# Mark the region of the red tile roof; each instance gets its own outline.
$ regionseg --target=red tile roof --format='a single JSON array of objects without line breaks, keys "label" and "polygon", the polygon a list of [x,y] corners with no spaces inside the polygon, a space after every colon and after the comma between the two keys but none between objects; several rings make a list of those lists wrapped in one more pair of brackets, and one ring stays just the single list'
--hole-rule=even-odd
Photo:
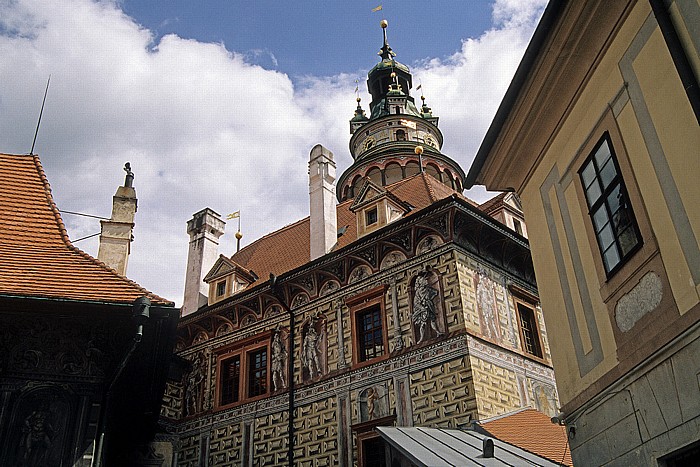
[{"label": "red tile roof", "polygon": [[105,302],[117,302],[130,303],[138,297],[146,295],[155,303],[168,304],[172,302],[151,293],[71,244],[61,217],[52,197],[50,186],[37,156],[0,154],[0,193],[0,294],[5,295]]},{"label": "red tile roof", "polygon": [[[279,275],[308,263],[310,259],[310,231],[309,216],[296,222],[260,238],[233,255],[231,259],[241,266],[253,271],[260,277],[260,281],[266,281],[270,272]],[[384,188],[403,201],[411,204],[414,208],[407,217],[441,199],[456,195],[476,206],[474,202],[464,197],[429,175],[423,173],[399,181]],[[339,229],[347,226],[345,232],[338,239],[336,250],[344,247],[357,240],[357,227],[355,214],[349,210],[354,200],[350,199],[337,205],[337,225]]]},{"label": "red tile roof", "polygon": [[567,438],[566,427],[551,423],[550,417],[545,414],[533,409],[525,409],[503,416],[494,418],[480,423],[481,427],[496,438],[553,461],[568,466],[573,466]]}]

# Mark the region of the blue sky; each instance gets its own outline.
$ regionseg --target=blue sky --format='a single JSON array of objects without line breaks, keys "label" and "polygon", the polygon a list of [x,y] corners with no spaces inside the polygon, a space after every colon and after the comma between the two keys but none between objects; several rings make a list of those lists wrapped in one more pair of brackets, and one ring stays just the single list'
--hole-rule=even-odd
[{"label": "blue sky", "polygon": [[[206,42],[223,42],[227,49],[242,52],[253,62],[289,74],[292,79],[309,74],[320,76],[351,73],[368,68],[381,44],[381,30],[377,27],[380,20],[385,18],[390,22],[389,41],[398,54],[397,59],[409,63],[424,59],[451,55],[460,49],[462,39],[476,37],[491,26],[493,1],[488,0],[438,1],[394,0],[378,2],[364,0],[336,1],[223,0],[211,1],[174,0],[163,2],[151,2],[140,0],[123,0],[123,10],[154,33],[156,42],[162,35],[174,33],[181,37]],[[383,10],[375,12],[371,11],[380,4]]]},{"label": "blue sky", "polygon": [[[85,0],[0,0],[0,152],[29,153],[47,77],[51,74],[51,85],[36,147],[60,209],[109,217],[113,193],[124,180],[123,163],[131,162],[139,203],[127,275],[148,289],[181,303],[188,244],[186,223],[194,213],[208,206],[223,215],[240,209],[245,245],[272,231],[309,215],[307,167],[310,149],[320,142],[335,154],[339,174],[352,163],[348,148],[350,119],[355,109],[355,80],[359,78],[361,103],[367,108],[366,72],[377,63],[382,40],[380,19],[389,20],[388,38],[398,60],[409,66],[439,121],[445,140],[442,150],[467,170],[523,54],[547,0],[436,1],[390,0],[381,12],[371,13],[379,3],[364,0],[287,2],[267,0],[202,2],[185,1]],[[72,239],[99,233],[99,221],[65,214],[63,218]],[[221,239],[220,252],[229,256],[235,251],[234,224]],[[96,256],[96,237],[76,244]],[[479,188],[465,194],[480,202],[490,196]]]}]

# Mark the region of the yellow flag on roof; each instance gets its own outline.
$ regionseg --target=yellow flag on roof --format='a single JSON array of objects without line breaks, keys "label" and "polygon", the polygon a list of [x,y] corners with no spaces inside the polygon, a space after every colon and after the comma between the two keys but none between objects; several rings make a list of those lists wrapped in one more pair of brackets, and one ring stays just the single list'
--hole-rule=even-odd
[{"label": "yellow flag on roof", "polygon": [[240,210],[233,213],[227,215],[227,220],[238,218],[240,217]]},{"label": "yellow flag on roof", "polygon": [[372,12],[375,12],[380,11],[384,8],[382,7],[384,6],[380,5],[372,9]]}]

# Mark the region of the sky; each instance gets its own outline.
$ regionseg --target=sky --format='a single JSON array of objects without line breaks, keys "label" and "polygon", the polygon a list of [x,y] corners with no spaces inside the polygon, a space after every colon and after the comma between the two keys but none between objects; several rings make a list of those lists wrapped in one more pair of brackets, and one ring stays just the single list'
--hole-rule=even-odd
[{"label": "sky", "polygon": [[[382,44],[381,19],[388,19],[388,41],[400,62],[408,66],[438,121],[445,140],[442,150],[467,172],[545,6],[547,0],[454,0],[318,1],[282,2],[275,0],[235,1],[51,0],[0,0],[0,153],[29,154],[48,76],[51,81],[34,153],[39,154],[59,209],[109,218],[114,193],[124,182],[124,163],[130,161],[139,203],[127,276],[157,294],[181,304],[189,238],[185,222],[206,206],[222,215],[241,210],[242,247],[266,234],[309,215],[307,162],[311,148],[319,143],[333,151],[339,174],[351,164],[348,121],[354,114],[356,79],[365,110],[369,112],[366,74],[380,59],[376,55]],[[101,226],[96,218],[62,214],[72,241],[98,233]],[[229,221],[218,251],[228,257],[235,252],[236,221]],[[96,257],[98,245],[97,236],[74,244]],[[479,187],[464,194],[482,203],[491,196]],[[371,12],[381,3],[382,11]]]}]

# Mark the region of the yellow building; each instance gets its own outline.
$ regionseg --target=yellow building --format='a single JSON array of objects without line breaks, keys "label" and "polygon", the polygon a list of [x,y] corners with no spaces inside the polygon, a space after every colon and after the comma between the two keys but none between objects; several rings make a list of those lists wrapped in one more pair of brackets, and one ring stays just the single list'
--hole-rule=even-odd
[{"label": "yellow building", "polygon": [[408,68],[396,60],[385,36],[380,61],[368,74],[371,114],[367,117],[359,101],[350,125],[350,151],[355,162],[337,178],[333,154],[319,144],[311,150],[309,161],[310,216],[254,241],[229,256],[218,255],[217,246],[226,223],[210,208],[197,212],[187,225],[190,238],[185,298],[176,351],[191,366],[182,379],[168,385],[162,421],[170,427],[177,466],[281,465],[316,466],[385,466],[400,462],[386,447],[376,427],[468,428],[473,422],[529,406],[554,416],[558,403],[546,332],[542,320],[527,239],[512,229],[523,222],[516,197],[502,197],[480,206],[461,195],[465,174],[456,162],[441,152],[443,138],[436,118],[425,102],[419,108],[410,94],[412,77]]},{"label": "yellow building", "polygon": [[544,315],[547,325],[563,415],[567,425],[575,465],[679,465],[700,464],[700,386],[700,248],[700,182],[700,88],[700,4],[695,0],[550,2],[467,177],[466,187],[481,183],[491,190],[515,190],[522,199]]}]

